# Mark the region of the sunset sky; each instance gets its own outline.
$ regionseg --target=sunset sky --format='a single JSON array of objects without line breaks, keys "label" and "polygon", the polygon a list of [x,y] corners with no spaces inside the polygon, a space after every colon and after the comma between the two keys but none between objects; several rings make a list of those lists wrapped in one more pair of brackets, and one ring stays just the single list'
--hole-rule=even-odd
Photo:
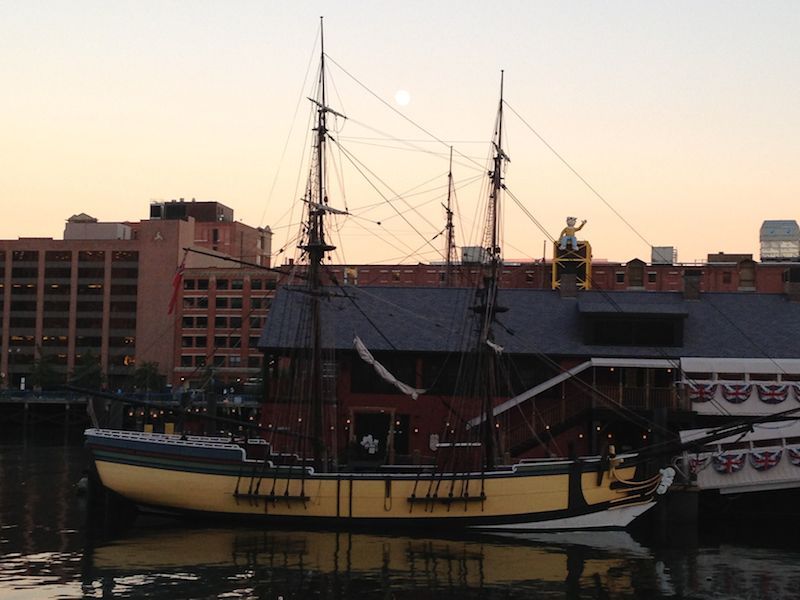
[{"label": "sunset sky", "polygon": [[589,221],[580,235],[591,241],[595,257],[613,260],[650,259],[650,245],[677,247],[679,261],[690,262],[717,251],[758,254],[758,230],[764,219],[800,219],[800,2],[734,2],[394,1],[301,2],[253,1],[0,0],[0,239],[62,236],[66,218],[83,211],[105,222],[146,219],[150,201],[178,198],[219,201],[233,208],[237,220],[274,229],[274,246],[293,254],[299,214],[295,205],[303,186],[313,81],[318,59],[319,16],[324,16],[331,106],[349,118],[331,124],[340,138],[329,187],[331,204],[352,214],[333,223],[338,263],[441,261],[444,197],[450,144],[456,151],[453,172],[457,188],[456,242],[461,245],[479,244],[485,172],[499,94],[500,70],[505,70],[507,185],[514,198],[504,199],[504,254],[508,259],[541,258],[547,236],[558,236],[568,215]]}]

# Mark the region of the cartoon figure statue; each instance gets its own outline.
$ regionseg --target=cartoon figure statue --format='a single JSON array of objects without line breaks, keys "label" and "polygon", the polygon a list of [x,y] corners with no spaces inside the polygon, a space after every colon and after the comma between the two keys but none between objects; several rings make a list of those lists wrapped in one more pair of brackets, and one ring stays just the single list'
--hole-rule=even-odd
[{"label": "cartoon figure statue", "polygon": [[579,226],[575,227],[577,220],[575,217],[567,217],[566,221],[567,225],[562,231],[559,240],[560,243],[559,248],[564,251],[567,247],[567,243],[571,243],[573,252],[578,250],[578,243],[576,235],[576,232],[583,228],[587,221],[583,220]]}]

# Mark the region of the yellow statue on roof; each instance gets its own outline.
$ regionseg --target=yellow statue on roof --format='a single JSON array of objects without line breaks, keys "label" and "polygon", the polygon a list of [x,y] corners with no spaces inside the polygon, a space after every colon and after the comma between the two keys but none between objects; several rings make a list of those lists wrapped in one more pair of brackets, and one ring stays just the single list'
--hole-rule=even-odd
[{"label": "yellow statue on roof", "polygon": [[582,219],[580,226],[575,227],[577,220],[575,217],[567,217],[566,220],[567,226],[561,232],[559,240],[559,248],[562,250],[566,250],[567,244],[571,244],[572,250],[577,251],[578,249],[578,241],[576,236],[576,232],[583,228],[587,221]]}]

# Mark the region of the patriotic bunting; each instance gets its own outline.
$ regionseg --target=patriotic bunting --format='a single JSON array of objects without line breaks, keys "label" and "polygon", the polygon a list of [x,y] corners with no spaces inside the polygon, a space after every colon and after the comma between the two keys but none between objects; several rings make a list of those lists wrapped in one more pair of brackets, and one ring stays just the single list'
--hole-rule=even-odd
[{"label": "patriotic bunting", "polygon": [[745,463],[746,453],[742,452],[740,453],[721,454],[713,457],[713,467],[716,472],[724,474],[729,474],[738,472],[744,467]]},{"label": "patriotic bunting", "polygon": [[759,471],[766,471],[777,465],[780,461],[782,456],[782,449],[772,451],[768,450],[760,451],[752,451],[749,456],[750,463],[752,467]]},{"label": "patriotic bunting", "polygon": [[752,388],[752,384],[722,384],[722,394],[724,399],[729,402],[735,404],[742,403],[749,399]]},{"label": "patriotic bunting", "polygon": [[688,383],[688,389],[689,399],[693,402],[706,402],[713,399],[716,389],[716,384]]},{"label": "patriotic bunting", "polygon": [[696,474],[706,468],[710,462],[711,458],[710,456],[704,457],[689,457],[689,469],[692,474]]},{"label": "patriotic bunting", "polygon": [[758,384],[757,387],[759,397],[761,401],[770,404],[778,404],[786,400],[788,396],[789,386],[786,384]]},{"label": "patriotic bunting", "polygon": [[793,383],[792,386],[794,392],[794,396],[797,401],[800,402],[800,383]]},{"label": "patriotic bunting", "polygon": [[800,466],[800,447],[796,447],[792,448],[787,448],[787,452],[789,459],[790,463],[795,466]]}]

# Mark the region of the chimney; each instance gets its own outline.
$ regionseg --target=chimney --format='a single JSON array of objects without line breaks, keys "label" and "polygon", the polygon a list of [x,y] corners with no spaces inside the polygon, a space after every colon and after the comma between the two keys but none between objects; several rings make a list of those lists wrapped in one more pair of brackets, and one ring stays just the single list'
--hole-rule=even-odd
[{"label": "chimney", "polygon": [[792,266],[787,269],[784,276],[785,282],[784,289],[789,301],[794,302],[800,302],[800,267],[796,266]]},{"label": "chimney", "polygon": [[685,300],[699,300],[700,296],[700,291],[702,276],[702,269],[685,269],[683,277],[684,279],[684,291],[683,295]]},{"label": "chimney", "polygon": [[559,292],[561,298],[575,298],[577,295],[577,275],[574,273],[563,273],[560,278]]}]

